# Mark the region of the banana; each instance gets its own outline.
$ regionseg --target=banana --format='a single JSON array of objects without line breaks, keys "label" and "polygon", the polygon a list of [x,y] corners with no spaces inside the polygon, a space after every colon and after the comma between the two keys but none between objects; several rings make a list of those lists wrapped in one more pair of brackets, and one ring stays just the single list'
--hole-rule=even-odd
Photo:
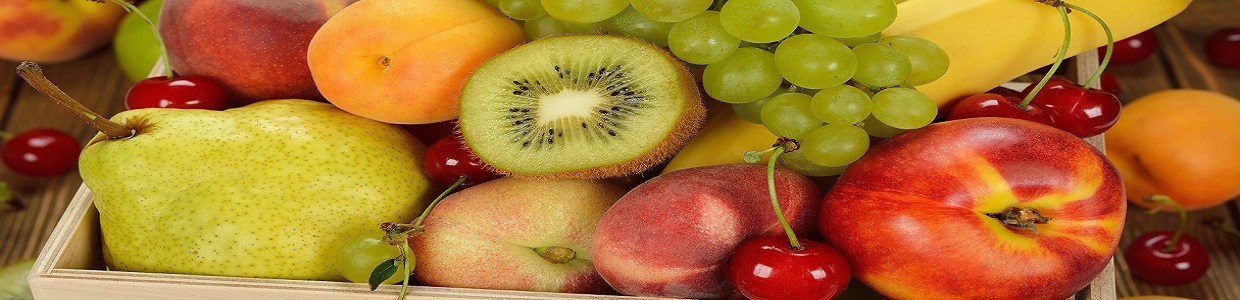
[{"label": "banana", "polygon": [[[965,96],[981,93],[1053,62],[1063,42],[1063,24],[1056,8],[1030,0],[908,0],[899,3],[897,20],[883,32],[887,35],[904,34],[918,36],[933,41],[948,53],[951,65],[946,73],[936,81],[916,87],[936,101],[941,111]],[[744,151],[768,149],[777,138],[760,125],[749,123],[729,112],[716,112],[699,132],[664,168],[664,172],[705,165],[741,163]],[[1110,28],[1116,40],[1136,34],[1158,25],[1183,11],[1192,0],[1071,0],[1067,2],[1089,10],[1104,20]],[[1073,56],[1106,45],[1106,34],[1093,19],[1080,12],[1069,13],[1072,30],[1072,36],[1068,54]]]}]

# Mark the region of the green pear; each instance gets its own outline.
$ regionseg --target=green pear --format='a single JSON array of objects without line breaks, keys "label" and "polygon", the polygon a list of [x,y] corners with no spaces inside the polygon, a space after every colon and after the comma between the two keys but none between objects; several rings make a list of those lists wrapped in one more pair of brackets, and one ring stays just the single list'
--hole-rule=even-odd
[{"label": "green pear", "polygon": [[[111,118],[111,125],[96,126],[107,119],[68,106],[102,131],[86,144],[79,161],[80,176],[93,195],[99,214],[105,261],[112,270],[248,277],[320,280],[344,280],[335,266],[336,249],[349,237],[379,230],[381,222],[409,222],[440,192],[424,174],[421,164],[426,147],[401,127],[352,115],[329,104],[309,100],[288,99],[267,101],[223,111],[155,108],[124,111]],[[30,82],[38,66],[23,62],[18,72]],[[39,84],[31,83],[43,92],[50,83]],[[57,98],[55,91],[44,93]]]}]

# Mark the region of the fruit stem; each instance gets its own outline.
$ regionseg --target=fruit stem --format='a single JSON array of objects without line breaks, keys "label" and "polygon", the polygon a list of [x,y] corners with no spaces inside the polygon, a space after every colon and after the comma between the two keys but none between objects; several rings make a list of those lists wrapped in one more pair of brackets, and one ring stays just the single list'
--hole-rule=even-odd
[{"label": "fruit stem", "polygon": [[[125,0],[109,0],[109,1],[118,5],[125,9],[129,13],[138,15],[148,26],[151,30],[155,39],[159,43],[161,58],[165,63],[163,64],[167,79],[173,79],[174,73],[171,67],[168,63],[168,56],[166,47],[161,35],[155,23],[139,9],[129,1]],[[91,0],[98,2],[104,2],[97,0]]]},{"label": "fruit stem", "polygon": [[136,135],[136,130],[130,128],[102,117],[69,96],[46,78],[38,64],[26,61],[19,64],[17,68],[17,74],[27,81],[34,88],[58,103],[67,110],[91,126],[105,134],[108,139],[127,139]]},{"label": "fruit stem", "polygon": [[542,247],[538,247],[533,249],[539,256],[552,263],[559,264],[567,263],[575,258],[576,252],[570,248],[559,246],[546,246]]},{"label": "fruit stem", "polygon": [[1146,213],[1150,214],[1157,213],[1162,207],[1164,205],[1170,206],[1176,209],[1179,215],[1180,221],[1178,226],[1172,237],[1161,251],[1168,253],[1174,252],[1179,239],[1182,235],[1187,227],[1188,221],[1187,212],[1176,202],[1172,200],[1169,196],[1163,195],[1150,195],[1145,198],[1146,201],[1154,202],[1158,205]]},{"label": "fruit stem", "polygon": [[0,181],[0,200],[6,204],[10,207],[15,210],[21,210],[25,209],[25,205],[19,199],[14,197],[9,186],[7,182]]},{"label": "fruit stem", "polygon": [[1240,237],[1240,230],[1234,227],[1224,224],[1225,221],[1221,219],[1212,219],[1208,221],[1207,220],[1206,224],[1211,227],[1222,231],[1236,237]]},{"label": "fruit stem", "polygon": [[1035,225],[1038,224],[1045,224],[1054,219],[1040,215],[1037,209],[1017,207],[1010,207],[1006,212],[992,213],[988,213],[985,215],[994,218],[1000,221],[1005,225],[1017,227],[1030,230],[1035,233],[1039,233]]},{"label": "fruit stem", "polygon": [[444,198],[454,190],[461,185],[467,180],[467,176],[458,176],[458,180],[450,186],[432,201],[428,206],[416,220],[413,224],[415,228],[421,228],[424,220],[432,209]]},{"label": "fruit stem", "polygon": [[406,296],[410,278],[412,272],[409,270],[412,270],[412,252],[407,242],[401,244],[400,248],[402,257],[404,274],[403,277],[402,286],[398,296],[398,300],[403,300]]},{"label": "fruit stem", "polygon": [[781,145],[777,147],[768,162],[767,173],[768,188],[773,208],[775,213],[789,240],[791,245],[790,249],[797,251],[805,249],[799,242],[794,232],[785,217],[779,204],[776,191],[775,180],[775,166],[779,155],[785,152],[785,147]]},{"label": "fruit stem", "polygon": [[1101,75],[1108,65],[1112,57],[1114,44],[1114,38],[1111,30],[1107,24],[1100,17],[1088,10],[1076,5],[1064,3],[1069,9],[1079,11],[1087,15],[1093,19],[1102,27],[1107,39],[1107,46],[1102,60],[1099,65],[1099,68],[1095,72],[1082,86],[1087,87],[1093,86],[1100,79]]},{"label": "fruit stem", "polygon": [[1068,51],[1071,40],[1071,25],[1067,13],[1067,8],[1063,5],[1062,1],[1056,1],[1036,0],[1039,2],[1055,6],[1061,17],[1064,27],[1065,33],[1063,42],[1059,52],[1058,52],[1056,61],[1052,64],[1047,73],[1037,84],[1033,90],[1016,106],[1023,110],[1027,110],[1028,105],[1036,95],[1055,73],[1065,59]]}]

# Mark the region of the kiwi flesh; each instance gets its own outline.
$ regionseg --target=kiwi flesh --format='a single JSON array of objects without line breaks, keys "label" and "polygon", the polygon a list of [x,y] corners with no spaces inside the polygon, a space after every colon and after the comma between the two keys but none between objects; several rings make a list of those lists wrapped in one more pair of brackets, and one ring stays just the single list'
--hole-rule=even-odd
[{"label": "kiwi flesh", "polygon": [[495,56],[477,68],[464,85],[460,101],[459,130],[471,151],[496,172],[507,176],[524,177],[597,179],[639,173],[667,160],[696,134],[703,121],[705,110],[695,81],[683,63],[658,47],[639,39],[605,34],[553,35],[532,41]]}]

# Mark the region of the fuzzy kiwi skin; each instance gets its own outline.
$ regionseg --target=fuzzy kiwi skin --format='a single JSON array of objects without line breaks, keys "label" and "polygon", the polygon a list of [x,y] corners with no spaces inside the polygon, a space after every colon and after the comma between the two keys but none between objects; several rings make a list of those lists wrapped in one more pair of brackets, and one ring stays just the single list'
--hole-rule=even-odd
[{"label": "fuzzy kiwi skin", "polygon": [[[685,63],[657,46],[643,40],[626,36],[610,35],[639,42],[657,50],[663,58],[676,68],[677,77],[668,79],[678,81],[686,100],[681,115],[667,135],[663,139],[644,154],[631,160],[620,163],[589,168],[552,173],[536,174],[519,173],[497,168],[488,163],[485,167],[492,172],[507,177],[550,179],[594,179],[613,178],[639,174],[670,159],[675,154],[695,136],[702,126],[707,112],[696,80]],[[539,38],[544,39],[562,36],[577,35],[598,35],[596,34],[560,34]],[[462,134],[458,125],[456,134]],[[470,141],[466,140],[467,146]]]}]

